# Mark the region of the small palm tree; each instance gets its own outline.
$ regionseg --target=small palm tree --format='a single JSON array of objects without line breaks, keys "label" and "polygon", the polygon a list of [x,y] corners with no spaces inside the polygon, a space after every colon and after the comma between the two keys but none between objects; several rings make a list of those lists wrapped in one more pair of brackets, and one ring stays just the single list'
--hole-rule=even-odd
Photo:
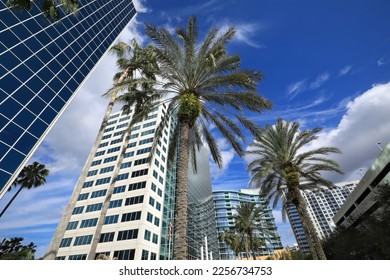
[{"label": "small palm tree", "polygon": [[[332,147],[323,147],[307,151],[302,151],[303,147],[319,137],[317,135],[321,130],[321,128],[317,128],[300,131],[300,126],[298,122],[291,122],[278,119],[276,124],[272,126],[268,125],[250,146],[250,150],[246,154],[255,156],[255,159],[248,165],[248,169],[251,173],[252,177],[250,183],[253,186],[260,187],[260,191],[261,195],[266,195],[270,199],[274,199],[274,207],[276,206],[280,198],[284,197],[283,209],[287,208],[288,203],[293,203],[296,207],[300,216],[311,252],[314,259],[326,259],[321,243],[307,210],[305,202],[299,189],[301,180],[326,186],[332,186],[331,182],[323,177],[321,172],[328,171],[342,173],[338,164],[334,161],[326,158],[325,156],[331,153],[340,153],[339,149]],[[285,219],[285,211],[283,211],[283,216]]]},{"label": "small palm tree", "polygon": [[231,229],[230,230],[226,230],[219,235],[219,237],[220,241],[224,242],[234,253],[235,257],[238,258],[240,254],[242,246],[241,238],[240,237],[238,233]]},{"label": "small palm tree", "polygon": [[256,259],[256,253],[259,246],[255,247],[255,239],[257,239],[256,233],[259,231],[265,231],[261,224],[261,219],[263,215],[263,208],[260,206],[258,206],[254,203],[244,202],[239,205],[236,209],[238,213],[234,217],[235,225],[235,229],[237,232],[245,234],[249,240],[249,245],[252,252],[253,259]]},{"label": "small palm tree", "polygon": [[[32,9],[33,5],[39,5],[42,12],[48,19],[56,21],[60,20],[60,14],[59,10],[61,7],[64,12],[72,13],[76,13],[78,9],[78,0],[43,0],[39,1],[25,0],[7,0],[7,6],[11,9],[15,11],[28,11]],[[36,3],[39,2],[39,4]]]},{"label": "small palm tree", "polygon": [[[178,154],[177,158],[178,168],[177,173],[176,212],[174,232],[174,258],[181,260],[187,258],[187,227],[188,187],[188,170],[189,158],[195,163],[195,153],[202,143],[202,138],[207,144],[213,158],[219,167],[222,167],[222,158],[216,141],[209,129],[208,125],[213,124],[234,149],[239,156],[243,156],[242,142],[245,138],[239,124],[254,134],[258,133],[258,127],[244,116],[244,110],[259,112],[271,108],[271,103],[257,93],[258,82],[262,79],[262,74],[255,70],[240,70],[240,57],[236,55],[227,55],[226,44],[234,37],[235,29],[231,28],[221,34],[216,28],[210,30],[203,42],[198,43],[198,28],[196,18],[190,17],[187,28],[178,28],[174,37],[168,30],[150,25],[146,25],[146,32],[156,45],[156,53],[160,69],[159,73],[162,79],[162,93],[169,93],[167,113],[160,123],[155,134],[156,140],[160,139],[164,129],[168,124],[171,116],[176,115],[178,122],[171,143],[178,144]],[[177,151],[175,147],[171,146],[169,151]],[[157,145],[155,140],[152,152]],[[236,119],[238,123],[231,119]]]},{"label": "small palm tree", "polygon": [[49,170],[42,164],[37,162],[33,162],[33,163],[24,167],[13,183],[13,186],[21,186],[11,199],[0,214],[0,218],[3,215],[23,188],[27,188],[28,189],[40,187],[46,183],[46,178],[49,174]]}]

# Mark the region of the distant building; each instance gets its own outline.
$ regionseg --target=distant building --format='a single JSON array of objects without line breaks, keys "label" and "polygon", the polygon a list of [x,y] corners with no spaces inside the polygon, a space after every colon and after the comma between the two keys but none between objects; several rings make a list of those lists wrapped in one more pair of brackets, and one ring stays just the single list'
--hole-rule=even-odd
[{"label": "distant building", "polygon": [[[261,238],[266,242],[266,246],[262,246],[258,248],[260,255],[268,255],[273,254],[274,250],[284,249],[283,248],[280,237],[277,231],[275,220],[272,213],[272,210],[267,203],[265,199],[259,198],[259,189],[242,189],[239,191],[213,191],[213,196],[215,208],[215,217],[216,215],[218,233],[220,234],[234,226],[234,217],[237,213],[236,209],[242,202],[251,202],[263,208],[262,226],[268,230],[270,234],[262,232],[256,232],[257,236]],[[234,259],[235,257],[234,252],[223,241],[219,240],[219,251],[220,259]],[[242,257],[249,257],[244,255],[244,252],[241,252]]]},{"label": "distant building", "polygon": [[1,0],[0,5],[0,104],[0,200],[11,184],[71,101],[79,88],[93,70],[121,32],[136,14],[132,0],[80,0],[77,15],[63,15],[59,22],[50,23],[42,14],[38,6],[34,4],[32,10],[24,12],[12,12],[6,5],[8,0]]},{"label": "distant building", "polygon": [[[161,119],[166,113],[166,106],[163,105],[151,112],[145,120],[133,126],[130,138],[112,196],[108,198],[107,191],[113,178],[114,167],[117,163],[124,139],[122,135],[127,128],[132,116],[118,112],[111,114],[110,118],[92,162],[88,168],[85,180],[80,176],[81,184],[77,184],[68,205],[58,226],[44,259],[55,259],[72,260],[93,259],[102,254],[122,260],[160,260],[172,259],[174,240],[176,173],[176,165],[168,166],[168,148],[173,126],[164,129],[162,139],[158,142],[151,164],[147,162],[155,137],[155,131]],[[218,258],[217,243],[217,235],[211,191],[211,181],[207,153],[203,147],[197,154],[198,172],[194,175],[190,165],[189,176],[188,259],[201,259],[200,250],[205,234],[210,241],[209,250],[214,258]],[[107,198],[111,201],[104,223],[95,256],[90,256],[90,250],[103,204]]]},{"label": "distant building", "polygon": [[373,192],[378,185],[390,182],[390,143],[385,147],[378,157],[367,171],[359,182],[354,190],[333,218],[334,223],[338,226],[349,227],[356,227],[364,216],[373,212],[378,208],[378,203],[373,197]]},{"label": "distant building", "polygon": [[[320,238],[323,239],[329,236],[335,230],[335,225],[332,218],[344,203],[349,195],[355,189],[357,181],[352,182],[338,183],[329,188],[310,184],[301,184],[301,193],[303,196],[307,205],[308,211],[317,233]],[[310,252],[303,229],[301,220],[295,206],[291,204],[287,209],[288,216],[297,242],[299,247],[302,252]]]}]

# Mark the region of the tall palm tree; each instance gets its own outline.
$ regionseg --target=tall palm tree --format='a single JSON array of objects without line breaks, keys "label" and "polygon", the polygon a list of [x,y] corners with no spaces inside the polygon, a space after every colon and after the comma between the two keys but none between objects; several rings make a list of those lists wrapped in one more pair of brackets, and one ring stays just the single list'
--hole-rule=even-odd
[{"label": "tall palm tree", "polygon": [[78,9],[78,0],[43,0],[39,1],[23,0],[7,0],[7,6],[11,9],[17,11],[28,11],[32,9],[33,5],[39,5],[42,12],[48,19],[56,21],[60,20],[61,16],[59,11],[60,7],[64,12],[71,13],[76,13]]},{"label": "tall palm tree", "polygon": [[[161,138],[163,130],[172,115],[176,113],[178,126],[175,132],[172,143],[178,143],[179,150],[178,157],[176,212],[174,238],[174,259],[187,259],[187,244],[188,170],[189,158],[195,162],[195,149],[201,145],[203,138],[207,143],[213,158],[219,167],[222,167],[222,158],[215,139],[207,125],[212,123],[240,156],[244,155],[241,142],[245,138],[239,125],[230,118],[237,118],[239,124],[256,134],[258,130],[257,126],[242,114],[245,109],[256,112],[271,108],[271,103],[257,93],[258,82],[262,79],[262,74],[255,70],[240,70],[240,57],[236,55],[228,55],[225,47],[235,34],[235,29],[231,28],[221,34],[215,27],[209,31],[203,42],[198,43],[198,28],[196,18],[190,16],[187,28],[178,28],[174,35],[164,28],[160,29],[152,25],[146,25],[146,33],[155,43],[162,81],[162,93],[170,93],[166,102],[170,102],[165,116],[156,131],[156,139]],[[156,148],[156,140],[153,148]]]},{"label": "tall palm tree", "polygon": [[233,251],[236,258],[237,258],[241,255],[240,254],[242,247],[242,241],[239,234],[234,230],[232,229],[228,230],[226,230],[219,235],[220,242],[221,241],[222,241]]},{"label": "tall palm tree", "polygon": [[[121,42],[115,45],[110,49],[110,53],[115,55],[117,58],[116,63],[119,71],[114,77],[114,86],[105,93],[104,96],[109,98],[109,100],[96,138],[86,163],[79,178],[74,191],[76,193],[80,192],[87,176],[88,171],[102,138],[114,105],[117,101],[118,93],[128,90],[130,93],[132,88],[137,88],[136,85],[139,84],[139,80],[135,81],[136,73],[145,77],[143,82],[147,83],[149,79],[153,80],[155,71],[155,65],[152,47],[143,48],[133,39],[130,44],[128,44]],[[57,252],[63,235],[66,229],[66,226],[58,226],[53,239],[56,241],[51,243],[48,250],[49,254],[44,257],[50,259],[54,259]],[[66,225],[71,216],[72,211],[77,201],[77,196],[72,196],[72,199],[66,209],[60,225]],[[116,181],[116,178],[111,179]]]},{"label": "tall palm tree", "polygon": [[261,220],[263,208],[260,206],[258,206],[254,203],[244,202],[239,205],[236,209],[237,213],[234,217],[235,225],[235,229],[236,231],[244,234],[248,237],[249,241],[249,245],[252,252],[253,259],[256,259],[256,254],[255,256],[256,250],[255,243],[256,231],[264,230],[261,224]]},{"label": "tall palm tree", "polygon": [[3,215],[23,188],[27,188],[28,189],[40,187],[46,183],[46,178],[49,174],[49,170],[42,164],[38,162],[33,162],[33,163],[24,167],[13,183],[13,186],[20,186],[18,190],[7,204],[3,210],[0,214],[0,218]]},{"label": "tall palm tree", "polygon": [[302,148],[318,138],[317,134],[322,130],[319,128],[300,130],[299,122],[291,122],[278,119],[275,125],[268,125],[250,146],[250,150],[246,154],[256,156],[248,166],[250,172],[252,177],[250,183],[253,186],[260,187],[260,194],[268,196],[269,199],[274,199],[274,207],[276,206],[280,198],[284,197],[283,209],[285,209],[290,202],[295,205],[302,221],[303,227],[314,260],[315,259],[326,259],[320,240],[308,213],[304,199],[299,189],[301,180],[304,180],[310,183],[321,184],[325,186],[332,186],[331,182],[323,177],[321,172],[328,171],[342,173],[338,164],[334,161],[325,157],[323,157],[331,153],[340,153],[339,149],[332,147],[323,147],[314,149],[307,151],[302,151]]}]

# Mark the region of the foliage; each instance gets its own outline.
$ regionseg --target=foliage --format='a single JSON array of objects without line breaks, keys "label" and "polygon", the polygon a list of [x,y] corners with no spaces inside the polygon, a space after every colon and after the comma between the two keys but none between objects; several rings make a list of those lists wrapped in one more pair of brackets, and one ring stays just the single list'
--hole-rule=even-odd
[{"label": "foliage", "polygon": [[34,259],[34,254],[36,251],[36,246],[32,241],[30,244],[26,245],[22,245],[23,238],[19,237],[14,237],[16,238],[5,239],[4,238],[0,244],[0,260],[30,260]]},{"label": "foliage", "polygon": [[291,122],[278,119],[275,125],[268,125],[260,134],[251,145],[247,155],[251,155],[255,158],[249,163],[248,168],[252,177],[250,183],[251,186],[260,187],[260,195],[264,196],[273,201],[274,208],[282,197],[283,199],[282,217],[285,221],[288,203],[292,202],[296,207],[300,216],[303,226],[313,257],[323,259],[325,255],[321,247],[321,244],[306,208],[305,202],[299,190],[301,180],[305,180],[309,183],[320,184],[326,186],[332,186],[331,182],[323,178],[322,172],[327,171],[342,173],[338,164],[334,161],[326,158],[325,156],[331,153],[341,153],[336,147],[322,147],[306,151],[302,151],[304,147],[318,138],[318,133],[321,132],[321,128],[301,130],[299,122]]},{"label": "foliage", "polygon": [[76,13],[78,8],[78,0],[44,0],[36,1],[38,0],[33,1],[27,0],[7,0],[7,6],[12,10],[21,12],[24,11],[28,11],[32,9],[34,5],[40,6],[40,9],[47,19],[55,21],[59,21],[61,19],[60,10],[61,10],[67,13]]},{"label": "foliage", "polygon": [[387,183],[376,187],[374,191],[374,199],[378,201],[378,209],[372,213],[364,217],[360,217],[361,221],[356,227],[342,228],[338,228],[329,238],[324,241],[323,246],[328,259],[341,260],[386,260],[390,259],[390,188],[390,184]]},{"label": "foliage", "polygon": [[310,255],[311,254],[306,254],[296,250],[291,250],[290,248],[286,248],[286,249],[280,252],[278,252],[273,255],[266,258],[266,260],[310,260],[312,259]]}]

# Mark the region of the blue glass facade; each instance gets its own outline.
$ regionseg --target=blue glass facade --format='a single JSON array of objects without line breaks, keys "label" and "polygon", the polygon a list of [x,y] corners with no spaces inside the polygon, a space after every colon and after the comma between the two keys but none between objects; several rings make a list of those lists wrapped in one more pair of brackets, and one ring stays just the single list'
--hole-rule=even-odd
[{"label": "blue glass facade", "polygon": [[30,12],[12,12],[6,6],[7,0],[1,0],[0,7],[0,179],[0,199],[14,178],[40,143],[45,135],[69,103],[84,80],[113,43],[119,34],[136,14],[135,8],[131,0],[105,0],[79,1],[79,12],[75,15],[63,15],[59,22],[51,23],[42,15],[36,5]]}]

